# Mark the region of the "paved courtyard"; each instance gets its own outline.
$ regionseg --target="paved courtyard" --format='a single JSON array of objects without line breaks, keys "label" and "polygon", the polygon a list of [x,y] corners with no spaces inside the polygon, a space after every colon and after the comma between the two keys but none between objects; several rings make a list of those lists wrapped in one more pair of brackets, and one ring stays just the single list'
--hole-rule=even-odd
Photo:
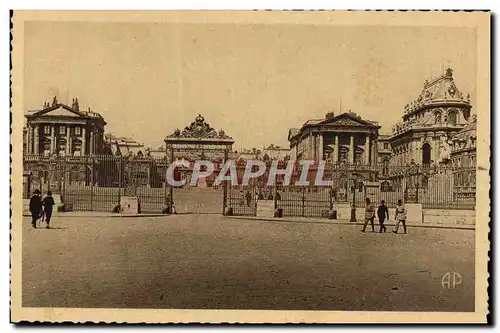
[{"label": "paved courtyard", "polygon": [[[53,221],[54,229],[31,229],[28,218],[23,218],[23,307],[181,308],[198,309],[290,309],[416,311],[474,311],[474,231],[426,228],[410,228],[407,235],[361,233],[359,226],[331,224],[238,220],[215,215],[178,215],[174,216],[140,218],[56,217]],[[449,289],[442,286],[442,276],[453,271],[461,275],[461,284]]]}]

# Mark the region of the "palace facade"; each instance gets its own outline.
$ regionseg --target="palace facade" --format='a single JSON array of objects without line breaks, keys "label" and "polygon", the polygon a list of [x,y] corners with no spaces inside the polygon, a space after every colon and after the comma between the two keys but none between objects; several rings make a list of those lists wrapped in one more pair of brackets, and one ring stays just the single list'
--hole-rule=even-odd
[{"label": "palace facade", "polygon": [[393,127],[393,132],[389,140],[392,152],[391,165],[396,166],[405,166],[414,163],[418,165],[450,165],[451,159],[452,137],[464,127],[470,119],[471,112],[470,95],[465,96],[455,85],[452,68],[448,68],[443,75],[430,81],[426,80],[422,91],[416,100],[406,105],[402,121]]},{"label": "palace facade", "polygon": [[345,113],[336,116],[333,112],[326,114],[324,119],[309,120],[299,129],[293,128],[289,130],[288,139],[290,143],[290,160],[299,160],[304,159],[317,161],[326,160],[334,164],[360,165],[369,166],[375,166],[377,162],[378,138],[378,131],[380,127],[377,122],[365,120],[353,112]]},{"label": "palace facade", "polygon": [[475,114],[470,122],[452,138],[451,162],[453,166],[454,186],[454,200],[470,199],[474,199],[476,191],[476,166],[477,162],[476,155],[477,127],[477,122]]},{"label": "palace facade", "polygon": [[26,115],[26,126],[24,131],[25,139],[24,153],[28,155],[40,155],[51,156],[55,155],[64,156],[84,156],[104,153],[104,128],[106,123],[101,115],[90,110],[84,111],[80,111],[78,99],[74,99],[71,107],[59,102],[55,96],[51,104],[45,102],[41,109],[28,111]]}]

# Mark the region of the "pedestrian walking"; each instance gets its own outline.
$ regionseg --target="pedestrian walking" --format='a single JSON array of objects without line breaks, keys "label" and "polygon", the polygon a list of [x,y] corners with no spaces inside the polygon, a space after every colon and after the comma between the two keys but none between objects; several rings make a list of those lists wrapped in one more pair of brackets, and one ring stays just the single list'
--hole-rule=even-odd
[{"label": "pedestrian walking", "polygon": [[36,223],[37,221],[40,217],[43,208],[41,198],[41,193],[38,189],[34,191],[34,195],[31,197],[29,205],[29,209],[31,213],[32,219],[32,227],[36,229]]},{"label": "pedestrian walking", "polygon": [[393,233],[397,234],[398,232],[399,226],[401,222],[403,225],[404,234],[408,233],[407,232],[406,223],[406,212],[407,214],[406,208],[403,203],[401,199],[399,199],[398,202],[396,209],[395,217],[396,221],[397,221],[395,230],[393,230]]},{"label": "pedestrian walking", "polygon": [[50,227],[50,223],[53,210],[53,207],[55,204],[51,191],[48,191],[46,196],[42,201],[42,205],[43,205],[46,227],[48,230]]},{"label": "pedestrian walking", "polygon": [[379,233],[386,232],[387,228],[385,227],[384,222],[386,218],[389,219],[389,213],[388,208],[385,204],[385,200],[381,200],[381,202],[377,210],[377,214],[379,221],[380,226],[380,230]]},{"label": "pedestrian walking", "polygon": [[371,223],[372,232],[374,232],[374,224],[375,212],[375,208],[373,204],[369,198],[366,198],[365,216],[365,220],[363,228],[363,229],[360,231],[365,232],[368,222],[372,222]]}]

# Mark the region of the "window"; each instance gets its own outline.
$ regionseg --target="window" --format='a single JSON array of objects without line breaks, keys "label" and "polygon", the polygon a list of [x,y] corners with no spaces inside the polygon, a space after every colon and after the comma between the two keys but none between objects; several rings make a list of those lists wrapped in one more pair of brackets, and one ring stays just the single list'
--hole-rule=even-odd
[{"label": "window", "polygon": [[44,126],[44,134],[50,134],[51,132],[51,127],[49,126]]},{"label": "window", "polygon": [[78,126],[76,126],[75,129],[75,135],[80,135],[81,133],[81,128]]},{"label": "window", "polygon": [[440,112],[436,112],[435,115],[435,123],[437,124],[441,123],[441,114]]},{"label": "window", "polygon": [[425,143],[422,147],[422,164],[425,165],[429,165],[431,160],[431,147],[429,143]]},{"label": "window", "polygon": [[66,127],[64,126],[60,126],[59,129],[59,134],[62,135],[66,134]]},{"label": "window", "polygon": [[448,114],[448,124],[454,126],[457,124],[457,113],[454,111],[450,111]]},{"label": "window", "polygon": [[384,143],[384,149],[389,149],[389,143]]}]

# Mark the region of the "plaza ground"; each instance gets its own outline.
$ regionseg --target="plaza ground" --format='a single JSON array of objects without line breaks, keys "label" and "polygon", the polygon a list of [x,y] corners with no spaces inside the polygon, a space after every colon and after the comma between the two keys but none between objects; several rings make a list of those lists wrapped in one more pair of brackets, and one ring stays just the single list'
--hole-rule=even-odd
[{"label": "plaza ground", "polygon": [[[54,217],[52,229],[31,229],[29,219],[23,218],[23,241],[22,300],[25,307],[171,308],[182,309],[266,309],[321,310],[446,311],[474,311],[474,230],[426,228],[410,228],[407,235],[361,233],[359,226],[327,223],[246,220],[213,215],[189,215],[125,218],[113,217]],[[463,281],[454,288],[442,287],[442,279],[446,273],[459,273]]]}]

